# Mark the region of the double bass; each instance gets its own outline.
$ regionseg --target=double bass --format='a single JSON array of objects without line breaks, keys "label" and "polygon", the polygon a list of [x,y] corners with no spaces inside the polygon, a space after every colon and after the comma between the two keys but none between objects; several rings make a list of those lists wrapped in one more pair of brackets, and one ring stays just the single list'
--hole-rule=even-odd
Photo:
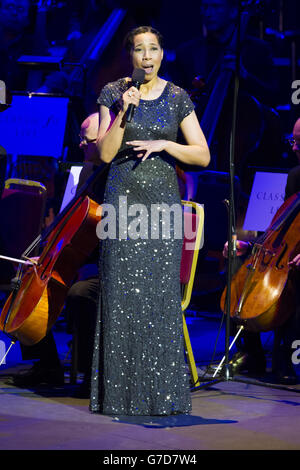
[{"label": "double bass", "polygon": [[[22,255],[24,262],[20,264],[14,284],[14,288],[5,303],[0,316],[0,329],[14,340],[18,340],[26,346],[34,345],[43,339],[55,323],[63,308],[67,293],[72,284],[79,268],[96,247],[98,242],[96,231],[97,225],[101,219],[102,207],[87,196],[88,189],[95,180],[104,174],[107,168],[107,164],[102,164],[86,182],[75,198],[73,198],[44,234],[36,239]],[[42,248],[41,253],[37,261],[32,260],[29,266],[23,271],[29,253],[38,243]]]},{"label": "double bass", "polygon": [[[256,332],[269,331],[282,325],[289,317],[296,307],[295,282],[299,281],[299,273],[288,264],[300,251],[300,191],[286,200],[278,210],[273,218],[269,227],[255,242],[250,255],[232,278],[230,288],[230,316],[237,323],[244,326],[247,330]],[[226,304],[227,286],[221,295],[221,311],[226,312]]]}]

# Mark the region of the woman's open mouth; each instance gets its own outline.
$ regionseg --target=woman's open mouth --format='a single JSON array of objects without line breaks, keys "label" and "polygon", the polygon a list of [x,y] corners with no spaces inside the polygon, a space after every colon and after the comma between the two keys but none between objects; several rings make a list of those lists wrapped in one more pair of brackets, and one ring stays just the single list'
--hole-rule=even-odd
[{"label": "woman's open mouth", "polygon": [[148,74],[152,73],[153,69],[153,68],[152,64],[151,66],[147,65],[149,66],[143,66],[143,70],[144,69],[146,74]]}]

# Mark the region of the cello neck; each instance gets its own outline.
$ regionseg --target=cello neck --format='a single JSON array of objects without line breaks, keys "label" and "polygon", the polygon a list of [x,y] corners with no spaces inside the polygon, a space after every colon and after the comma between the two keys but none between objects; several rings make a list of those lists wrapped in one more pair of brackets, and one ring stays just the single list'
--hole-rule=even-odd
[{"label": "cello neck", "polygon": [[285,202],[278,210],[273,219],[270,225],[266,231],[258,239],[257,243],[264,243],[272,233],[277,232],[281,229],[281,234],[286,230],[287,230],[292,223],[299,212],[300,204],[300,192],[293,194],[289,199],[288,198]]},{"label": "cello neck", "polygon": [[104,173],[107,168],[108,164],[104,163],[101,163],[91,176],[87,180],[78,192],[74,198],[72,198],[63,210],[55,219],[52,224],[48,227],[42,238],[46,238],[49,234],[57,225],[60,221],[72,208],[74,206],[79,202],[83,200],[87,194],[89,190],[91,185]]},{"label": "cello neck", "polygon": [[109,165],[105,163],[101,163],[94,173],[89,177],[76,196],[70,200],[70,201],[63,210],[63,211],[56,216],[52,224],[41,234],[36,238],[24,252],[21,256],[21,258],[27,257],[32,251],[35,247],[44,242],[55,229],[60,222],[61,222],[68,212],[72,213],[72,209],[76,209],[78,205],[80,205],[82,201],[86,196],[89,190],[91,185],[104,173],[108,166]]}]

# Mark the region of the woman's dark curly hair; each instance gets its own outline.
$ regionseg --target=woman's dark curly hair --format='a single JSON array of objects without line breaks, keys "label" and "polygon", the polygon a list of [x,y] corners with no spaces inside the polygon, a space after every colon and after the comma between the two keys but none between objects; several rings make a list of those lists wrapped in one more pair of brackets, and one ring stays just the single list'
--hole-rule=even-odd
[{"label": "woman's dark curly hair", "polygon": [[163,48],[163,38],[161,34],[161,33],[151,26],[141,26],[135,28],[129,32],[126,36],[124,40],[124,48],[128,51],[126,52],[130,52],[133,46],[134,42],[134,37],[137,35],[149,32],[155,35],[161,48]]}]

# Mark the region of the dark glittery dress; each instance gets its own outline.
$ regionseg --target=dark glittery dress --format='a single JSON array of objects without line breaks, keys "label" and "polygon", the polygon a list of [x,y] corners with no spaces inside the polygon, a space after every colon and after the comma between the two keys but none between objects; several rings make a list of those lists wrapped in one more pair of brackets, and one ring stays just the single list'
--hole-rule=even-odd
[{"label": "dark glittery dress", "polygon": [[[166,139],[176,141],[179,123],[195,108],[185,91],[168,81],[162,94],[155,100],[140,100],[132,121],[126,124],[125,134],[119,153],[112,162],[107,181],[104,199],[107,209],[103,214],[100,250],[100,297],[96,330],[92,374],[90,411],[113,415],[169,415],[175,413],[189,413],[191,409],[188,369],[184,357],[184,341],[182,327],[181,298],[179,277],[182,245],[182,236],[176,233],[176,217],[171,218],[167,233],[163,231],[164,223],[163,214],[159,220],[150,217],[152,207],[164,208],[181,205],[175,168],[175,160],[164,152],[151,155],[143,163],[125,141]],[[97,103],[107,106],[117,114],[121,97],[128,85],[124,78],[104,86]],[[144,216],[143,221],[148,220],[148,232],[138,215]],[[109,225],[115,221],[117,229],[115,234],[109,231],[115,224]],[[110,233],[110,239],[103,236],[105,230]],[[138,238],[131,235],[140,232]],[[112,206],[115,210],[115,216],[111,211]]]}]

